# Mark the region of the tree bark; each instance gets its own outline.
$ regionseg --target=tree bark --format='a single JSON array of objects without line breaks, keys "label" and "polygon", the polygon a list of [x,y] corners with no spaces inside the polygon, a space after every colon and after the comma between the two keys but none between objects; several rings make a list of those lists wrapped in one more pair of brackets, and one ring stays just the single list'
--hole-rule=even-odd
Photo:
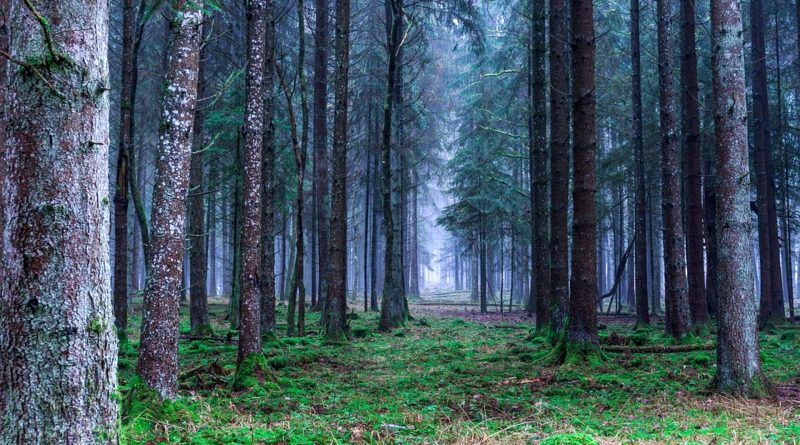
[{"label": "tree bark", "polygon": [[534,259],[534,284],[531,299],[535,301],[536,317],[536,327],[540,332],[548,329],[550,322],[550,292],[549,235],[548,231],[549,221],[548,194],[547,185],[548,181],[547,154],[547,107],[545,61],[546,53],[545,0],[531,0],[532,19],[531,24],[531,116],[530,123],[532,136],[529,140],[530,166],[532,248]]},{"label": "tree bark", "polygon": [[712,39],[715,43],[712,56],[716,142],[718,177],[716,195],[716,211],[719,238],[718,251],[718,284],[719,288],[717,370],[715,381],[717,389],[745,395],[758,393],[763,382],[761,375],[753,284],[749,187],[746,182],[749,175],[745,74],[742,36],[743,30],[739,0],[711,0]]},{"label": "tree bark", "polygon": [[596,231],[597,227],[596,198],[596,180],[595,165],[597,146],[595,107],[595,36],[593,22],[593,0],[572,0],[571,16],[573,60],[572,70],[573,88],[574,181],[573,192],[574,215],[573,220],[573,242],[567,339],[571,343],[581,345],[598,345],[596,305],[597,295],[597,272]]},{"label": "tree bark", "polygon": [[[204,131],[206,114],[205,109],[206,104],[200,102],[205,96],[206,86],[205,73],[206,46],[201,44],[197,91],[198,103],[194,113],[192,151],[190,170],[188,208],[188,233],[190,250],[189,254],[190,270],[189,284],[190,304],[190,327],[194,335],[207,335],[211,330],[208,313],[208,301],[207,281],[208,259],[205,206],[206,196],[204,192],[205,172],[205,136]],[[206,37],[210,35],[210,30],[204,27],[204,33]]]},{"label": "tree bark", "polygon": [[155,185],[153,196],[152,232],[150,241],[151,273],[145,286],[141,341],[137,370],[143,381],[163,398],[174,398],[176,393],[179,302],[184,227],[191,152],[191,139],[196,98],[202,16],[202,1],[175,0],[172,4],[174,11],[174,33],[169,46],[164,98],[159,138]]},{"label": "tree bark", "polygon": [[[570,132],[569,89],[569,36],[567,6],[566,0],[549,0],[550,12],[549,18],[550,40],[549,58],[550,68],[550,102],[551,106],[550,133],[550,185],[551,189],[550,202],[550,246],[551,326],[554,332],[560,334],[564,332],[569,298],[569,280],[568,259],[569,255],[568,230],[569,170]],[[515,263],[512,257],[512,272]]]},{"label": "tree bark", "polygon": [[319,255],[311,261],[318,261],[319,281],[317,300],[318,309],[324,310],[324,301],[326,297],[326,285],[330,236],[329,217],[330,201],[328,172],[329,162],[327,149],[328,125],[327,113],[328,95],[328,78],[329,12],[329,0],[315,0],[316,17],[315,22],[314,79],[314,95],[313,99],[314,119],[313,162],[314,162],[315,212],[314,218],[317,230],[316,236]]},{"label": "tree bark", "polygon": [[672,73],[671,14],[670,0],[657,0],[657,14],[659,93],[660,138],[662,157],[662,200],[664,237],[665,278],[666,332],[676,338],[682,338],[689,330],[690,326],[688,297],[686,286],[684,240],[682,222],[680,174],[680,168],[673,88]]},{"label": "tree bark", "polygon": [[275,332],[275,313],[276,287],[275,264],[275,129],[273,122],[275,104],[274,85],[275,47],[275,7],[274,0],[266,0],[264,6],[264,39],[265,43],[263,87],[264,99],[264,132],[262,148],[262,159],[261,198],[262,204],[261,227],[261,269],[260,273],[261,293],[261,331],[262,335]]},{"label": "tree bark", "polygon": [[345,282],[347,277],[347,159],[348,102],[350,9],[350,0],[337,0],[336,5],[335,55],[336,63],[334,94],[334,114],[332,162],[333,168],[331,196],[330,240],[328,274],[328,289],[324,323],[325,335],[327,342],[343,342],[347,332],[346,315],[347,307]]},{"label": "tree bark", "polygon": [[0,7],[1,44],[11,60],[3,59],[3,145],[0,166],[0,228],[2,235],[0,270],[0,438],[0,443],[27,444],[53,443],[118,444],[116,387],[117,377],[117,339],[114,333],[109,253],[109,194],[108,183],[109,139],[108,2],[55,0],[47,2],[4,2]]},{"label": "tree bark", "polygon": [[242,266],[240,271],[241,291],[239,298],[240,323],[237,362],[240,366],[247,361],[249,356],[261,354],[261,295],[260,280],[262,252],[260,243],[262,233],[261,222],[262,210],[261,191],[263,138],[264,134],[264,91],[265,60],[266,0],[248,0],[247,9],[247,52],[245,114],[243,170],[243,201],[241,246]]},{"label": "tree bark", "polygon": [[706,299],[704,278],[705,274],[703,243],[703,209],[701,183],[702,169],[700,138],[699,93],[697,74],[697,57],[695,35],[695,7],[694,0],[680,0],[681,18],[681,63],[680,67],[681,91],[681,122],[685,163],[687,170],[685,174],[685,191],[687,211],[686,224],[687,237],[686,242],[688,293],[691,321],[693,326],[698,327],[708,323],[708,311]]},{"label": "tree bark", "polygon": [[634,256],[636,307],[637,325],[650,325],[648,288],[647,281],[647,247],[646,218],[647,206],[646,199],[642,110],[641,62],[640,37],[640,0],[631,0],[630,6],[631,16],[631,55],[632,77],[632,111],[635,182],[635,225],[634,232],[635,241]]}]

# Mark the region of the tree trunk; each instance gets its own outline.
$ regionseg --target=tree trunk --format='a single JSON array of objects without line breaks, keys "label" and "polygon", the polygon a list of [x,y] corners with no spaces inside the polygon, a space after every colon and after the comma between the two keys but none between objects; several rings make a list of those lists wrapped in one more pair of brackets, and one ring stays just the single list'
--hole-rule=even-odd
[{"label": "tree trunk", "polygon": [[0,214],[3,240],[0,267],[0,380],[0,442],[11,444],[40,444],[51,443],[114,444],[118,443],[116,386],[117,378],[117,340],[114,334],[109,255],[109,191],[108,186],[109,134],[108,9],[106,1],[54,1],[38,2],[36,13],[28,2],[3,2],[0,6],[0,47],[16,61],[26,61],[28,68],[3,59],[3,152],[0,168]]},{"label": "tree trunk", "polygon": [[383,213],[385,224],[384,272],[383,297],[381,303],[381,316],[379,327],[380,331],[387,331],[400,326],[404,323],[406,318],[402,288],[403,282],[399,281],[395,270],[401,265],[396,265],[395,226],[393,214],[392,193],[391,142],[392,116],[397,78],[397,54],[401,42],[403,26],[403,15],[402,0],[385,0],[390,3],[388,10],[387,19],[390,28],[387,48],[388,58],[386,100],[384,107],[384,120],[382,134],[383,143],[381,165],[383,180]]},{"label": "tree trunk", "polygon": [[682,338],[689,330],[690,326],[688,297],[686,287],[684,239],[683,235],[681,201],[680,170],[672,75],[671,14],[670,0],[657,0],[657,7],[659,94],[660,140],[662,155],[662,207],[663,211],[665,274],[666,332],[676,338]]},{"label": "tree trunk", "polygon": [[[205,140],[204,129],[206,104],[200,102],[205,96],[205,73],[206,45],[202,45],[200,51],[200,63],[198,71],[198,85],[197,89],[198,105],[194,112],[194,120],[192,154],[190,169],[188,208],[188,234],[190,250],[189,254],[190,270],[189,286],[190,300],[190,325],[194,335],[204,335],[211,331],[208,314],[207,270],[208,266],[207,247],[204,182],[205,158]],[[204,28],[204,34],[207,38],[210,34],[210,30]]]},{"label": "tree trunk", "polygon": [[335,54],[336,64],[334,94],[334,112],[332,170],[333,183],[331,191],[331,206],[328,290],[324,324],[326,341],[331,342],[343,342],[347,331],[346,316],[347,306],[345,285],[347,274],[347,161],[348,100],[349,96],[348,84],[349,64],[350,0],[337,0],[336,7]]},{"label": "tree trunk", "polygon": [[531,73],[530,77],[531,87],[531,115],[530,119],[531,133],[529,152],[530,166],[532,248],[534,259],[534,283],[531,299],[535,301],[536,319],[536,330],[545,331],[550,326],[550,277],[548,219],[549,215],[547,181],[548,183],[547,154],[547,107],[545,63],[546,53],[545,0],[531,0],[532,19],[531,24]]},{"label": "tree trunk", "polygon": [[[567,5],[566,0],[550,0],[550,51],[549,55],[550,71],[550,102],[551,106],[550,133],[550,185],[551,189],[550,204],[550,266],[551,306],[550,320],[553,331],[560,334],[564,332],[569,298],[569,282],[568,259],[569,255],[568,232],[569,158],[570,143],[569,78],[569,35]],[[512,271],[515,263],[512,257]]]},{"label": "tree trunk", "polygon": [[715,382],[718,389],[750,396],[761,391],[763,382],[761,373],[753,285],[749,188],[742,186],[742,181],[749,177],[747,122],[745,79],[740,2],[735,0],[711,0],[712,39],[716,43],[713,47],[713,78],[718,177],[716,195],[716,215],[719,222],[718,276],[719,296],[718,319],[717,370]]},{"label": "tree trunk", "polygon": [[175,0],[172,5],[175,10],[175,30],[169,48],[169,61],[166,75],[165,92],[159,136],[159,150],[153,199],[152,234],[150,242],[151,272],[145,288],[143,317],[138,372],[144,382],[163,398],[174,398],[176,393],[177,371],[179,296],[181,289],[181,263],[183,252],[183,240],[191,149],[191,139],[196,98],[202,16],[202,1]]},{"label": "tree trunk", "polygon": [[775,209],[775,195],[771,164],[772,149],[770,127],[764,29],[763,7],[761,0],[751,0],[750,6],[752,77],[753,136],[756,170],[758,213],[759,254],[761,277],[760,323],[764,325],[783,320],[784,316],[782,285],[778,242],[777,237],[777,219]]},{"label": "tree trunk", "polygon": [[261,334],[274,333],[276,324],[275,315],[276,286],[275,265],[275,130],[273,122],[275,104],[274,87],[275,45],[275,7],[274,0],[266,0],[264,6],[264,40],[265,38],[263,87],[264,101],[264,132],[262,148],[262,158],[261,199],[262,203],[261,228],[261,269],[260,273],[261,291]]},{"label": "tree trunk", "polygon": [[583,345],[598,345],[596,305],[597,295],[597,268],[596,235],[597,222],[596,207],[596,182],[595,163],[597,147],[595,108],[595,36],[593,22],[593,0],[572,0],[572,37],[573,63],[572,67],[573,87],[574,182],[573,191],[574,216],[573,221],[573,243],[567,340],[572,344]]},{"label": "tree trunk", "polygon": [[[372,207],[373,205],[370,236],[371,254],[370,281],[372,284],[370,290],[370,308],[373,312],[379,310],[377,295],[378,279],[378,269],[379,265],[378,260],[378,217],[380,197],[380,191],[373,177],[369,177],[368,180],[373,182],[373,192]],[[372,159],[374,176],[377,178],[377,174],[379,165],[378,157],[376,154]],[[378,131],[378,123],[376,118],[375,130]]]},{"label": "tree trunk", "polygon": [[264,130],[264,98],[267,93],[264,89],[265,61],[266,0],[248,0],[247,9],[247,51],[246,84],[243,171],[243,201],[241,255],[243,260],[240,275],[241,292],[239,298],[240,324],[237,361],[240,371],[251,355],[261,354],[261,295],[260,280],[262,252],[260,243],[262,234],[261,221],[262,213],[261,202],[262,157]]},{"label": "tree trunk", "polygon": [[329,222],[330,197],[329,192],[327,141],[328,68],[328,64],[329,26],[329,0],[315,0],[315,18],[314,83],[313,107],[314,111],[314,133],[313,148],[315,205],[314,209],[315,213],[314,217],[317,231],[318,258],[313,258],[312,263],[318,261],[319,279],[318,293],[316,297],[318,308],[324,310],[324,301],[326,297],[326,286],[330,231]]},{"label": "tree trunk", "polygon": [[695,35],[695,7],[694,0],[680,0],[681,18],[681,123],[685,164],[687,169],[685,173],[685,189],[687,211],[686,226],[687,233],[686,244],[688,293],[691,321],[693,326],[698,327],[707,323],[708,317],[704,278],[705,272],[703,246],[703,210],[701,185],[702,169],[700,140],[699,91],[697,75],[697,59]]},{"label": "tree trunk", "polygon": [[631,18],[631,55],[632,77],[632,110],[635,189],[635,221],[634,234],[635,240],[634,257],[636,304],[637,325],[650,325],[648,288],[647,281],[647,248],[646,215],[647,210],[645,180],[644,150],[642,116],[642,102],[640,32],[640,0],[631,0],[630,4]]}]

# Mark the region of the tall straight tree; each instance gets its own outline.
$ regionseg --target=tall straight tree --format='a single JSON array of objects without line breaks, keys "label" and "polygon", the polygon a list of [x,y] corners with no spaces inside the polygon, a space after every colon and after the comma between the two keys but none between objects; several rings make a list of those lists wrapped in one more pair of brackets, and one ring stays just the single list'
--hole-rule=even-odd
[{"label": "tall straight tree", "polygon": [[0,443],[17,444],[75,443],[86,444],[116,444],[118,440],[118,402],[116,398],[117,342],[113,326],[109,255],[109,194],[108,183],[109,137],[108,2],[99,0],[81,2],[54,0],[46,2],[4,2],[0,9],[2,25],[9,29],[4,67],[4,136],[0,166],[0,246],[0,376]]},{"label": "tall straight tree", "polygon": [[336,65],[334,92],[333,163],[333,184],[331,196],[330,246],[329,253],[330,258],[327,296],[324,323],[325,337],[328,342],[343,342],[346,338],[346,312],[347,308],[346,295],[347,261],[347,195],[346,191],[347,173],[347,149],[349,53],[350,19],[350,0],[337,0],[336,9],[335,53]]},{"label": "tall straight tree", "polygon": [[401,325],[406,321],[405,300],[402,279],[395,272],[399,267],[394,263],[396,250],[395,223],[393,215],[391,150],[392,116],[397,78],[397,61],[403,36],[403,9],[402,0],[386,0],[389,4],[387,10],[387,20],[389,27],[387,47],[388,59],[386,97],[384,107],[384,116],[382,134],[382,154],[381,159],[383,206],[383,215],[385,226],[383,297],[381,303],[381,315],[379,325],[380,331],[388,331]]},{"label": "tall straight tree", "polygon": [[247,9],[247,52],[243,174],[243,195],[241,251],[242,259],[242,266],[240,270],[241,293],[239,299],[240,324],[237,361],[239,377],[248,368],[252,368],[261,356],[261,293],[259,276],[261,272],[261,200],[262,156],[264,129],[264,98],[266,7],[266,0],[248,0]]},{"label": "tall straight tree", "polygon": [[695,0],[680,0],[681,20],[681,61],[680,65],[681,103],[681,123],[685,164],[685,191],[687,211],[686,222],[686,245],[688,292],[691,322],[694,327],[700,327],[708,322],[708,308],[706,299],[704,278],[705,274],[703,244],[703,210],[701,185],[702,173],[702,166],[700,140],[699,91],[697,75],[697,57],[695,35]]},{"label": "tall straight tree", "polygon": [[760,321],[763,325],[782,320],[784,316],[784,310],[777,227],[777,219],[775,202],[774,179],[772,173],[772,149],[769,110],[763,10],[762,0],[751,0],[750,6],[751,51],[752,69],[752,121],[756,174],[756,181],[758,216],[759,260],[761,279]]},{"label": "tall straight tree", "polygon": [[[188,200],[188,224],[187,229],[190,248],[189,256],[190,308],[190,325],[192,332],[196,335],[206,335],[211,332],[208,310],[208,302],[207,281],[208,259],[205,205],[205,194],[203,190],[205,179],[205,121],[207,104],[200,102],[205,96],[206,86],[205,76],[207,60],[207,45],[202,43],[200,51],[200,59],[198,71],[198,85],[197,90],[198,104],[194,112],[193,149],[190,167],[189,193]],[[210,34],[210,27],[204,27],[204,34],[207,39]]]},{"label": "tall straight tree", "polygon": [[598,297],[597,276],[597,242],[596,179],[595,164],[597,148],[595,97],[595,36],[593,18],[593,0],[571,0],[571,19],[573,59],[572,65],[573,93],[574,178],[573,195],[574,214],[573,221],[573,247],[571,261],[570,295],[567,334],[567,341],[579,349],[592,350],[598,346],[596,306]]},{"label": "tall straight tree", "polygon": [[547,134],[547,99],[545,66],[546,52],[546,33],[545,4],[544,0],[531,0],[531,77],[531,116],[530,120],[531,130],[529,153],[530,158],[531,204],[532,249],[534,261],[534,273],[531,299],[535,301],[537,330],[544,331],[550,325],[550,279],[548,218],[549,214],[548,203]]},{"label": "tall straight tree", "polygon": [[746,100],[742,18],[739,0],[711,0],[711,18],[713,46],[712,56],[716,145],[716,159],[718,179],[716,190],[716,212],[718,240],[718,328],[716,388],[743,395],[757,395],[763,388],[763,378],[761,374],[755,304],[753,290],[752,250],[749,188],[746,183],[749,173]]},{"label": "tall straight tree", "polygon": [[313,98],[314,120],[313,158],[314,166],[314,216],[316,232],[312,234],[316,239],[319,254],[319,258],[312,258],[312,271],[318,267],[319,281],[316,298],[319,307],[324,309],[325,290],[327,275],[329,232],[329,222],[328,211],[330,204],[328,170],[329,162],[327,150],[327,140],[328,136],[327,125],[328,86],[329,0],[315,0],[314,73],[314,94]]},{"label": "tall straight tree", "polygon": [[173,35],[170,40],[162,110],[162,121],[159,130],[150,248],[151,274],[147,281],[144,292],[142,330],[137,370],[144,383],[154,390],[163,398],[174,398],[176,392],[179,308],[179,296],[181,292],[184,227],[192,142],[193,122],[196,100],[202,20],[202,1],[174,0],[172,4]]},{"label": "tall straight tree", "polygon": [[690,325],[688,300],[686,286],[684,240],[683,233],[681,203],[680,168],[673,88],[672,71],[671,20],[671,0],[657,0],[658,69],[659,77],[659,99],[660,139],[662,158],[662,200],[664,235],[666,333],[678,338],[682,337],[688,332]]},{"label": "tall straight tree", "polygon": [[549,0],[549,22],[550,38],[549,53],[550,75],[550,189],[550,293],[551,303],[550,318],[552,330],[557,334],[562,334],[565,327],[569,294],[568,251],[568,217],[570,126],[569,95],[569,32],[566,0]]},{"label": "tall straight tree", "polygon": [[637,325],[646,325],[650,323],[648,301],[647,269],[646,196],[642,116],[642,92],[640,34],[640,0],[630,0],[631,52],[632,83],[631,87],[632,97],[632,109],[634,164],[635,186],[635,209],[634,248],[635,274],[634,281]]},{"label": "tall straight tree", "polygon": [[275,333],[275,301],[276,297],[275,256],[275,207],[274,203],[275,191],[275,129],[273,122],[275,104],[274,85],[275,50],[275,7],[274,0],[265,0],[264,9],[264,75],[263,79],[264,121],[264,134],[262,148],[262,163],[261,196],[262,204],[261,227],[261,269],[260,273],[261,289],[261,334]]}]

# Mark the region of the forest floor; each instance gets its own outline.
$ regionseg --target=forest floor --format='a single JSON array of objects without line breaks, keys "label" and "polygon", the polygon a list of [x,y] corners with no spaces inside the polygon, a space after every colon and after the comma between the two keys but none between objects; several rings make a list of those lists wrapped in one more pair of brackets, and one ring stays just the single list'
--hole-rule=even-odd
[{"label": "forest floor", "polygon": [[[180,341],[179,399],[160,406],[128,398],[134,380],[140,311],[132,318],[131,340],[121,347],[119,370],[123,411],[122,430],[124,443],[131,444],[446,444],[527,444],[800,443],[800,330],[795,325],[761,334],[761,352],[765,373],[775,385],[775,396],[753,401],[719,395],[709,391],[715,368],[715,352],[710,350],[664,354],[609,352],[604,362],[585,367],[546,367],[539,360],[548,347],[544,338],[532,336],[531,322],[520,313],[484,316],[463,309],[411,307],[416,319],[391,334],[376,333],[377,313],[360,313],[350,321],[353,340],[346,346],[325,346],[317,336],[318,313],[309,315],[307,338],[283,338],[263,345],[276,380],[250,392],[232,392],[229,385],[235,368],[236,344],[226,341],[225,305],[212,302],[211,309],[218,337],[214,339]],[[601,318],[603,345],[667,345],[671,342],[660,333],[663,326],[636,332],[626,320]],[[714,333],[690,339],[689,344],[712,345]],[[183,313],[180,332],[188,334],[188,316]],[[285,309],[279,306],[279,320],[285,320]]]}]

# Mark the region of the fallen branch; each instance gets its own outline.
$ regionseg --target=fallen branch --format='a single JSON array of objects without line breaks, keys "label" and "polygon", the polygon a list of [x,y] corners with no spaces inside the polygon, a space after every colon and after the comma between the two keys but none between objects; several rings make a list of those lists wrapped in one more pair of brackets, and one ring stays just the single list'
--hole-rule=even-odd
[{"label": "fallen branch", "polygon": [[712,350],[716,348],[716,344],[703,344],[699,345],[662,345],[640,346],[632,346],[606,345],[601,347],[604,352],[625,353],[675,353]]},{"label": "fallen branch", "polygon": [[206,336],[188,335],[184,334],[179,337],[181,340],[200,341],[214,341],[228,343],[237,343],[238,339],[228,337],[212,336]]}]

